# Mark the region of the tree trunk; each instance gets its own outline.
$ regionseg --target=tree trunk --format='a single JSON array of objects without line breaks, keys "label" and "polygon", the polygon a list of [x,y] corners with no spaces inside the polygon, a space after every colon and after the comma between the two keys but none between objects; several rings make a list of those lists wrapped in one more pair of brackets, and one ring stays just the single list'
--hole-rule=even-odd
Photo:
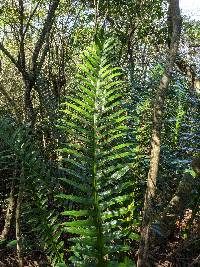
[{"label": "tree trunk", "polygon": [[25,78],[24,81],[25,88],[24,95],[24,103],[25,111],[26,121],[30,123],[31,124],[31,128],[33,128],[35,124],[36,116],[33,105],[31,97],[31,93],[34,85],[34,82],[30,80],[32,79]]},{"label": "tree trunk", "polygon": [[165,97],[171,78],[172,72],[175,62],[179,44],[181,29],[181,20],[179,4],[179,0],[169,0],[169,13],[171,14],[172,24],[172,36],[169,54],[165,71],[161,79],[160,84],[158,88],[155,101],[153,113],[153,121],[151,149],[150,165],[147,182],[147,187],[145,195],[144,209],[143,214],[143,223],[142,228],[140,245],[138,254],[138,258],[137,267],[144,267],[149,266],[148,253],[149,255],[149,245],[150,233],[151,225],[153,217],[153,201],[155,197],[156,190],[156,186],[158,171],[160,157],[161,135],[162,120],[163,110],[165,102]]},{"label": "tree trunk", "polygon": [[[158,223],[153,224],[153,228],[157,229],[159,233],[161,243],[162,241],[163,243],[163,237],[166,241],[168,237],[172,235],[176,227],[176,222],[181,214],[183,213],[190,201],[190,196],[192,191],[199,182],[200,179],[197,177],[193,177],[190,173],[186,173],[181,180],[174,195],[161,215],[161,217],[158,222]],[[156,240],[155,243],[157,243]]]},{"label": "tree trunk", "polygon": [[17,253],[19,265],[19,267],[24,267],[24,260],[22,246],[21,226],[20,218],[21,216],[21,207],[23,200],[24,181],[24,170],[22,170],[22,173],[20,179],[19,190],[17,199],[16,212],[16,231],[17,249]]},{"label": "tree trunk", "polygon": [[9,237],[8,236],[10,230],[11,220],[12,220],[15,206],[14,189],[15,189],[14,184],[13,182],[12,184],[10,194],[8,200],[8,205],[6,215],[4,227],[0,238],[1,240],[5,240]]}]

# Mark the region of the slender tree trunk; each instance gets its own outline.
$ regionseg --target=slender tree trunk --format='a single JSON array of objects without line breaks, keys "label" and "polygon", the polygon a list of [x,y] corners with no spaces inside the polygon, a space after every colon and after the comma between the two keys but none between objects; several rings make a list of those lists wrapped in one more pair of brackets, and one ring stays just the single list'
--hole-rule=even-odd
[{"label": "slender tree trunk", "polygon": [[[185,173],[179,184],[175,193],[170,201],[167,205],[163,212],[162,211],[161,217],[158,222],[154,224],[159,231],[160,232],[160,236],[159,240],[155,240],[155,244],[162,242],[162,244],[166,241],[169,236],[173,234],[173,233],[176,228],[176,222],[179,217],[184,211],[188,206],[189,202],[189,196],[191,195],[192,191],[195,187],[195,185],[199,183],[200,178],[194,178],[191,174],[187,173]],[[155,236],[154,233],[153,236]]]},{"label": "slender tree trunk", "polygon": [[30,122],[32,128],[34,127],[36,118],[36,113],[35,113],[31,97],[31,93],[33,88],[34,82],[27,78],[25,78],[24,81],[25,88],[24,95],[24,103],[25,113],[26,121]]},{"label": "slender tree trunk", "polygon": [[8,205],[6,214],[4,227],[0,238],[1,240],[5,240],[9,237],[8,236],[10,229],[11,221],[13,217],[14,210],[15,204],[14,191],[15,185],[14,187],[14,183],[13,181],[11,188],[10,194],[8,200]]},{"label": "slender tree trunk", "polygon": [[21,221],[20,223],[21,213],[21,208],[23,200],[24,181],[24,170],[22,167],[22,171],[20,179],[19,190],[17,199],[16,212],[16,231],[17,249],[17,253],[19,265],[19,267],[24,267],[24,261],[22,245],[21,227]]},{"label": "slender tree trunk", "polygon": [[179,4],[179,0],[169,0],[169,14],[171,15],[172,25],[172,35],[170,48],[168,62],[164,73],[161,79],[160,84],[158,88],[155,101],[153,113],[153,124],[152,133],[151,152],[150,165],[147,182],[147,187],[145,197],[143,216],[143,222],[141,236],[141,240],[138,254],[138,258],[137,267],[145,267],[150,265],[148,260],[149,250],[149,246],[150,232],[153,215],[153,201],[155,197],[156,190],[156,186],[158,171],[160,157],[161,135],[162,120],[163,110],[165,102],[165,97],[171,78],[172,72],[175,62],[179,44],[181,29],[181,20]]}]

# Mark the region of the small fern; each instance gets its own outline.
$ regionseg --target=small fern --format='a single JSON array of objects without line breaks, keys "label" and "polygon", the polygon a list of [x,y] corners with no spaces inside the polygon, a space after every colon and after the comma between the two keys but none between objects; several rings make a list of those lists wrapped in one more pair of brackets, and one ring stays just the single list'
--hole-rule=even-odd
[{"label": "small fern", "polygon": [[[127,114],[127,110],[123,107],[124,103],[122,90],[123,82],[121,79],[122,71],[119,67],[113,67],[111,62],[112,58],[112,54],[115,48],[115,42],[110,39],[109,40],[100,42],[94,44],[83,53],[82,59],[83,63],[78,65],[79,69],[78,77],[79,87],[76,92],[76,96],[68,96],[62,111],[64,115],[59,127],[63,129],[66,133],[69,141],[63,148],[59,149],[62,160],[62,169],[66,176],[60,179],[65,183],[65,193],[59,195],[67,204],[65,210],[62,214],[66,219],[63,225],[64,229],[71,237],[68,239],[75,244],[71,247],[73,254],[70,259],[74,266],[108,266],[108,261],[119,260],[119,255],[125,255],[130,249],[129,244],[131,231],[132,213],[134,208],[133,197],[133,184],[130,173],[129,162],[132,161],[133,153],[132,144],[128,139],[127,135],[128,127],[127,125],[130,118]],[[71,202],[73,209],[69,208]]]}]

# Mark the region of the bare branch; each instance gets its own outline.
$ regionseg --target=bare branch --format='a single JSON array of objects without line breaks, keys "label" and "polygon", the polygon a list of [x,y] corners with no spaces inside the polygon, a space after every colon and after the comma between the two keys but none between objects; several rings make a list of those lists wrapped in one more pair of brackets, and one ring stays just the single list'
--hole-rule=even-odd
[{"label": "bare branch", "polygon": [[199,93],[200,89],[200,79],[199,79],[195,69],[196,68],[195,66],[190,64],[186,59],[183,59],[180,55],[178,58],[177,56],[176,64],[181,72],[182,72],[188,77],[191,84],[192,90],[194,90]]},{"label": "bare branch", "polygon": [[19,60],[23,73],[27,72],[26,71],[25,55],[24,40],[24,35],[23,31],[24,27],[24,9],[23,0],[19,0],[19,19],[20,25],[19,34],[20,38],[19,51]]},{"label": "bare branch", "polygon": [[11,53],[6,49],[2,43],[0,43],[0,49],[10,60],[17,68],[20,72],[22,71],[21,66]]},{"label": "bare branch", "polygon": [[35,72],[37,67],[37,62],[39,54],[45,41],[46,37],[46,36],[51,30],[53,24],[55,12],[59,4],[60,0],[54,0],[51,6],[50,6],[48,14],[46,19],[42,30],[39,37],[38,41],[36,42],[32,58],[33,71]]},{"label": "bare branch", "polygon": [[25,35],[30,25],[31,20],[36,12],[38,7],[41,2],[41,0],[37,2],[34,8],[29,17],[24,30],[23,34]]},{"label": "bare branch", "polygon": [[42,52],[42,54],[40,58],[40,62],[39,60],[37,67],[37,72],[40,72],[41,69],[45,60],[47,53],[49,49],[49,37],[48,37],[44,48]]}]

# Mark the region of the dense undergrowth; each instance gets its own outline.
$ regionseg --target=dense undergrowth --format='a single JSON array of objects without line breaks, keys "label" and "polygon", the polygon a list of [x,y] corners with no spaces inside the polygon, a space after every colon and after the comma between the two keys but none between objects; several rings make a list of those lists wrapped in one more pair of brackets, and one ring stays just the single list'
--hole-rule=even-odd
[{"label": "dense undergrowth", "polygon": [[[5,2],[2,10],[3,20],[0,16],[0,28],[3,24],[6,41],[0,39],[0,98],[0,145],[0,267],[50,266],[57,267],[136,267],[143,228],[145,195],[151,157],[151,136],[156,123],[152,118],[155,113],[155,103],[161,78],[164,73],[167,59],[170,23],[165,21],[167,1],[124,1],[110,1],[110,5],[100,1],[74,1],[66,3],[53,0],[48,9],[45,1],[31,2],[33,12],[29,19],[25,14],[21,17],[24,10],[28,13],[25,2],[19,0],[19,7],[9,7],[9,3]],[[200,51],[193,46],[189,63],[184,61],[185,45],[196,45],[194,36],[198,36],[199,23],[188,22],[185,18],[179,53],[165,98],[163,114],[159,127],[160,133],[160,158],[156,189],[156,193],[153,199],[151,213],[150,241],[148,245],[148,266],[199,266],[200,240],[200,180],[200,98],[198,88],[194,85],[199,81],[198,68],[192,63],[198,61]],[[9,35],[12,30],[17,41],[12,41]],[[6,54],[3,44],[7,45],[11,52]],[[39,38],[34,47],[31,40]],[[54,16],[59,19],[53,21]]]}]

